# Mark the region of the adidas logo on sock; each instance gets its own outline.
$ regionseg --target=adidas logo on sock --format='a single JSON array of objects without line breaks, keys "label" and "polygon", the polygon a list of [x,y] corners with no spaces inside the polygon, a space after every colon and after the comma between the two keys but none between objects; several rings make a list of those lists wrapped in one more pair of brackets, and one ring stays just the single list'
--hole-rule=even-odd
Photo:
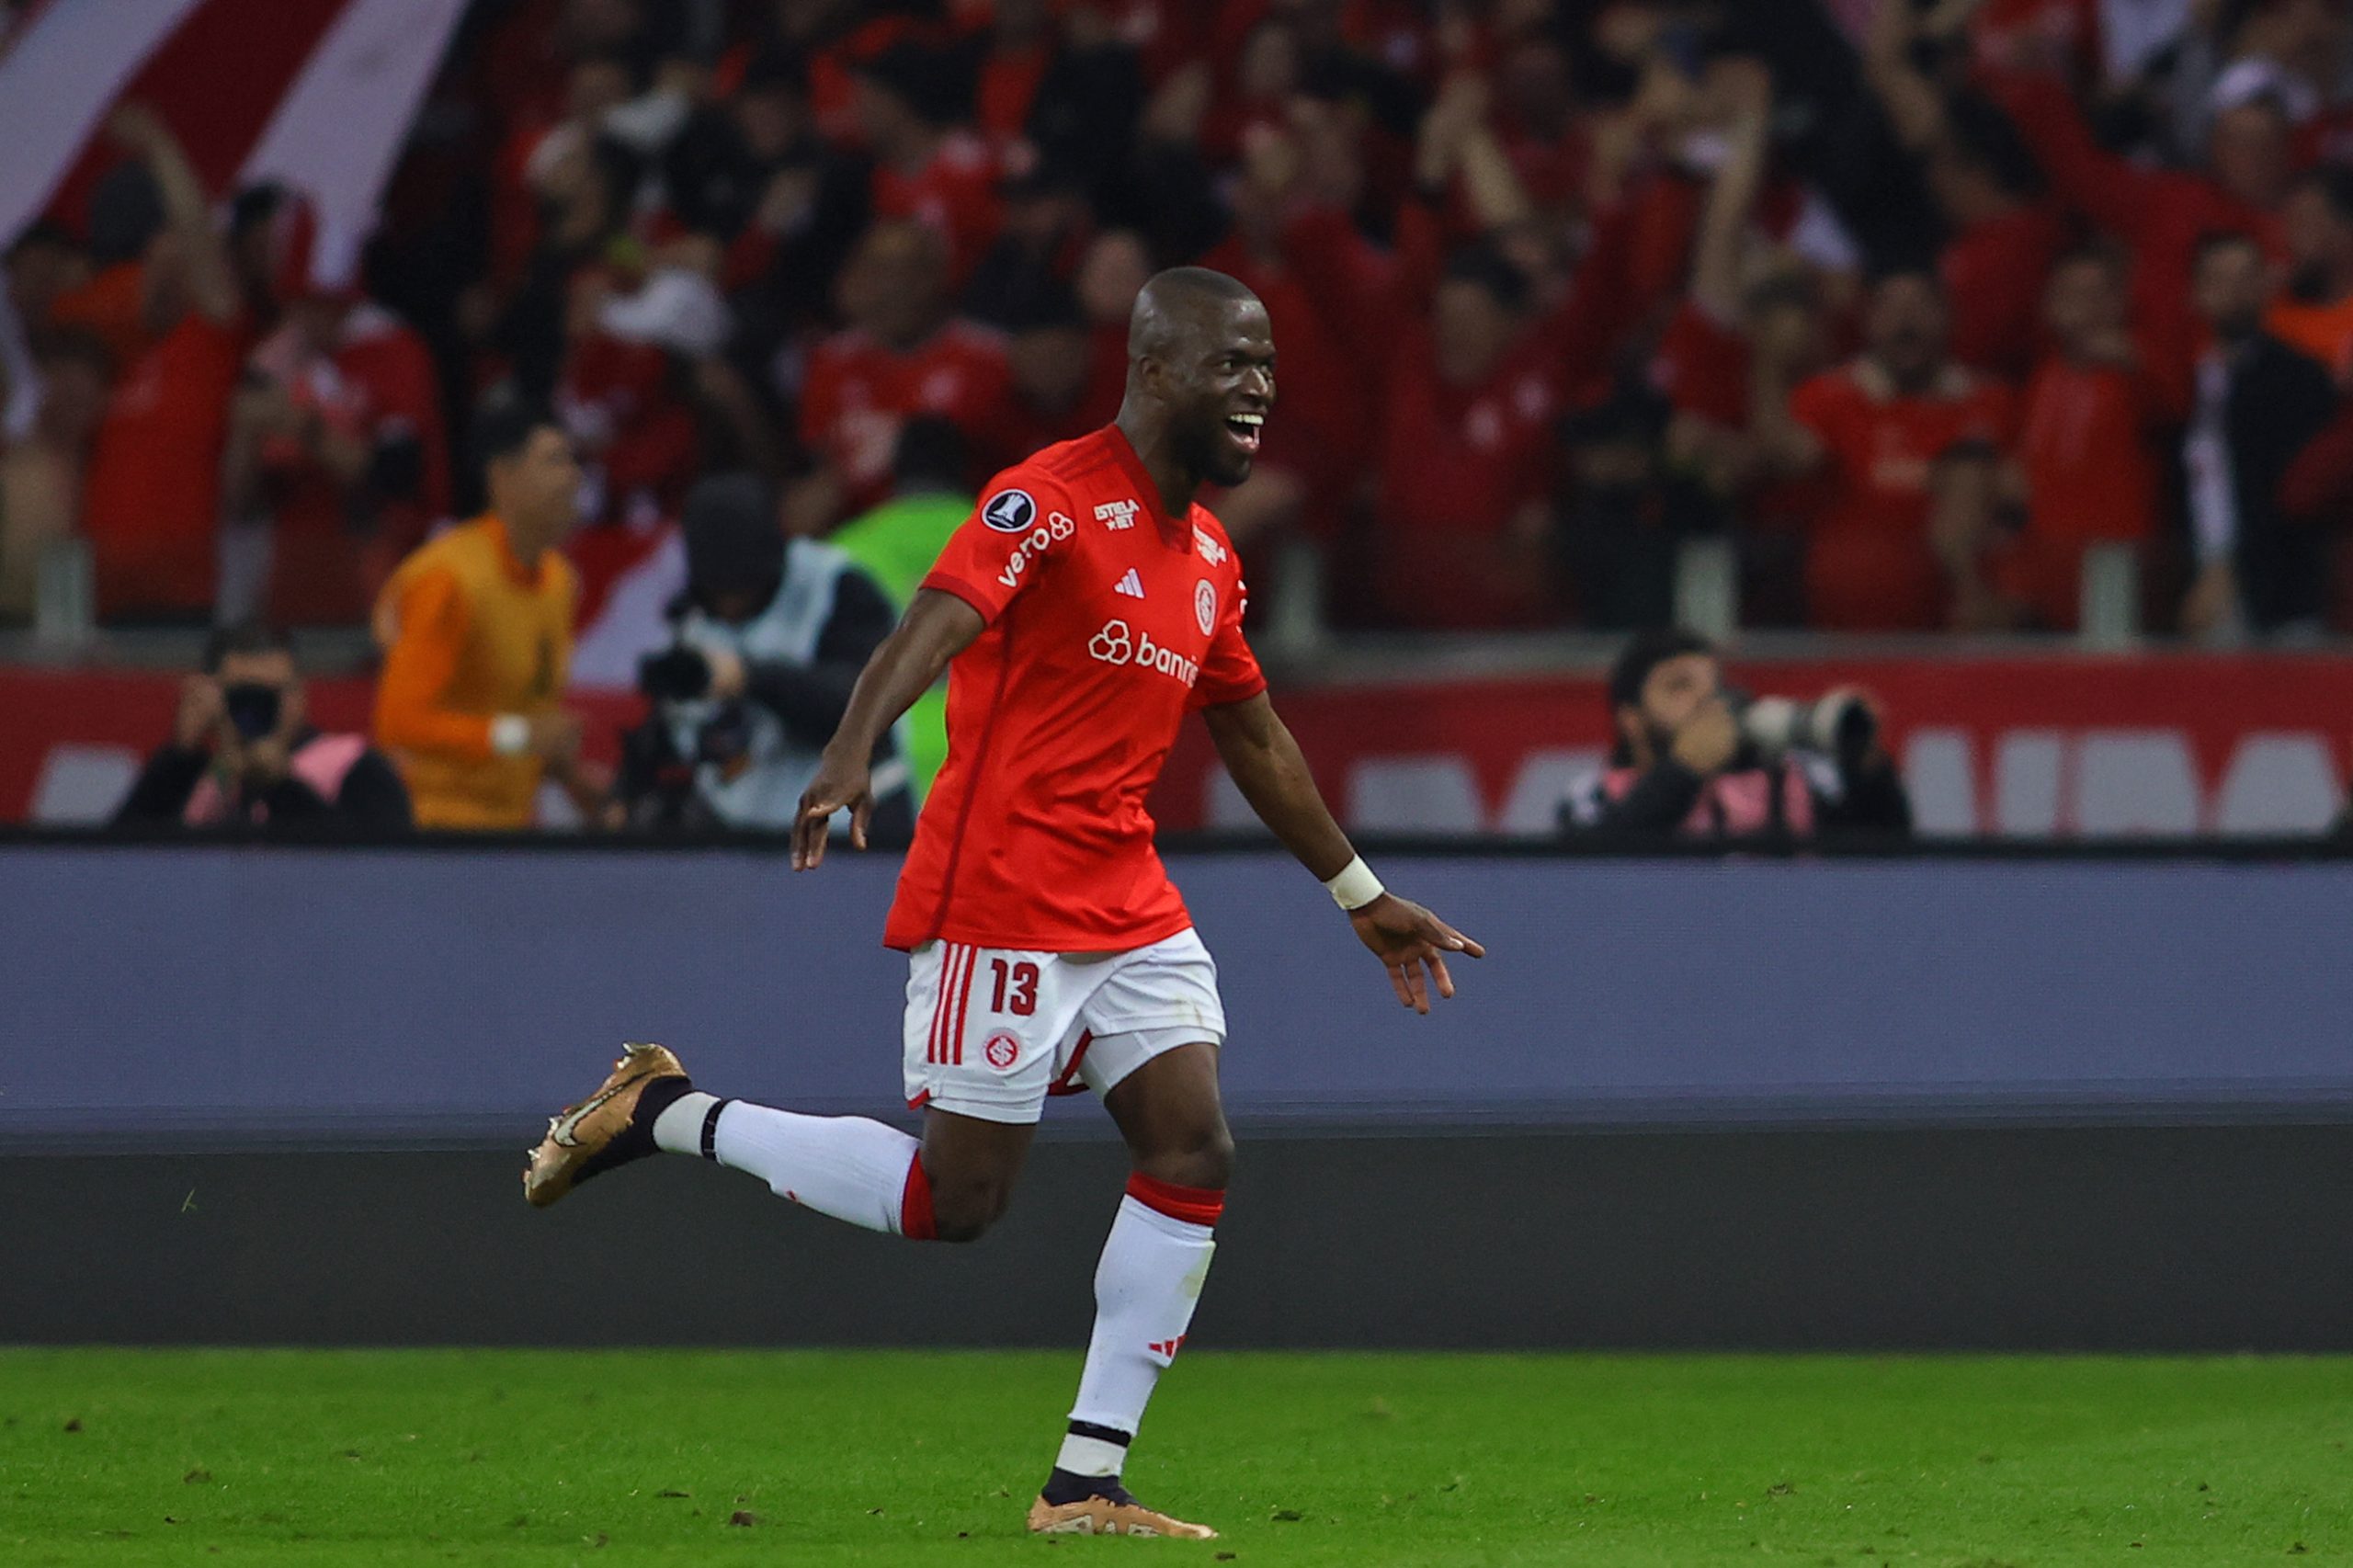
[{"label": "adidas logo on sock", "polygon": [[1144,595],[1138,573],[1131,567],[1116,585],[1116,591],[1121,595],[1141,599]]},{"label": "adidas logo on sock", "polygon": [[1154,1354],[1172,1359],[1181,1347],[1187,1336],[1182,1334],[1169,1340],[1148,1343],[1147,1349]]}]

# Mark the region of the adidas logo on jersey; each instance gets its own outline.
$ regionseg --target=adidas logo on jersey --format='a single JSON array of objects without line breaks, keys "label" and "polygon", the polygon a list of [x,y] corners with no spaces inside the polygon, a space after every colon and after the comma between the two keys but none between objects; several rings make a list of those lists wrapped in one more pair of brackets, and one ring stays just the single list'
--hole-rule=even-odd
[{"label": "adidas logo on jersey", "polygon": [[1126,530],[1133,526],[1136,515],[1141,509],[1140,503],[1131,498],[1097,505],[1093,515],[1113,531]]},{"label": "adidas logo on jersey", "polygon": [[1116,585],[1115,591],[1120,595],[1142,599],[1144,596],[1139,574],[1134,568],[1130,568]]}]

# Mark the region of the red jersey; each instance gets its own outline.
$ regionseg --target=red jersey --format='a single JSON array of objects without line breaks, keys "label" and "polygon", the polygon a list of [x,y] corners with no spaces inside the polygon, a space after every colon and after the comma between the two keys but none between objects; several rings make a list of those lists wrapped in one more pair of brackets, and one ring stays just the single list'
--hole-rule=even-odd
[{"label": "red jersey", "polygon": [[868,510],[887,496],[899,427],[906,417],[919,414],[941,415],[959,426],[969,440],[984,443],[998,426],[1012,395],[1002,337],[967,322],[952,321],[921,344],[904,352],[895,351],[863,331],[844,331],[823,341],[812,353],[801,401],[799,429],[803,446],[824,456],[847,491],[850,512]]},{"label": "red jersey", "polygon": [[1958,443],[1978,440],[2006,449],[2011,434],[2014,403],[2008,387],[1949,365],[1926,394],[1903,395],[1876,364],[1867,358],[1808,380],[1791,396],[1791,415],[1816,434],[1824,450],[1832,494],[1809,543],[1808,586],[1812,623],[1836,630],[1930,630],[1942,625],[1944,578],[1927,539],[1931,475],[1936,460]]},{"label": "red jersey", "polygon": [[946,137],[925,165],[910,173],[878,165],[871,178],[870,197],[873,211],[880,218],[914,218],[942,233],[949,244],[951,275],[959,288],[995,237],[1003,217],[996,189],[998,169],[986,143],[966,132],[955,131]]},{"label": "red jersey", "polygon": [[2029,206],[1965,227],[1948,243],[1938,262],[1950,305],[1950,350],[1954,358],[1978,369],[2009,379],[2021,378],[2032,369],[2043,337],[2042,298],[2046,278],[2069,237],[2064,215],[2048,206]]},{"label": "red jersey", "polygon": [[416,494],[381,506],[366,540],[353,533],[344,489],[293,440],[265,441],[260,452],[276,528],[269,600],[272,618],[282,624],[362,623],[392,565],[423,540],[431,523],[449,509],[448,454],[434,366],[423,340],[382,307],[363,301],[347,315],[337,343],[327,356],[308,357],[291,334],[282,330],[258,347],[249,360],[254,369],[285,386],[291,401],[338,431],[372,448],[403,433],[416,439],[423,467]]},{"label": "red jersey", "polygon": [[965,599],[988,624],[949,667],[947,757],[926,801],[886,927],[886,944],[905,950],[937,938],[984,947],[1068,952],[1131,950],[1187,929],[1190,917],[1155,853],[1145,799],[1188,711],[1251,699],[1267,684],[1240,629],[1246,594],[1238,560],[1220,523],[1198,504],[1174,520],[1123,433],[1108,426],[1042,451],[995,478],[921,585]]},{"label": "red jersey", "polygon": [[2159,520],[2163,478],[2155,432],[2166,417],[2156,385],[2145,373],[2114,365],[2075,363],[2054,355],[2038,369],[2024,396],[2018,454],[2029,485],[2028,526],[2009,545],[1999,563],[1998,579],[2006,592],[2030,608],[2042,624],[2063,631],[2076,626],[2080,561],[2086,545],[2099,540],[2140,541],[2154,536]]},{"label": "red jersey", "polygon": [[208,611],[214,599],[221,465],[232,399],[251,333],[244,321],[221,324],[192,310],[126,369],[118,380],[96,441],[84,503],[84,526],[93,546],[100,615]]},{"label": "red jersey", "polygon": [[1545,619],[1547,589],[1505,545],[1515,516],[1552,494],[1558,448],[1555,426],[1562,401],[1549,364],[1527,351],[1510,354],[1474,386],[1451,386],[1438,374],[1428,334],[1417,328],[1405,335],[1378,423],[1375,587],[1387,618],[1402,625],[1442,629],[1482,629],[1522,625]]}]

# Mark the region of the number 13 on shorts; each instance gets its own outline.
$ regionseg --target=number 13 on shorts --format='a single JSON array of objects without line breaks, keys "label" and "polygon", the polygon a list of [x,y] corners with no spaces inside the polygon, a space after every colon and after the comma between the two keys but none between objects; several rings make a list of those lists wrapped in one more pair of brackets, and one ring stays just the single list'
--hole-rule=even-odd
[{"label": "number 13 on shorts", "polygon": [[1033,1017],[1037,1011],[1040,968],[1037,962],[1022,959],[1012,959],[992,954],[987,959],[993,976],[992,998],[989,1009],[993,1014]]},{"label": "number 13 on shorts", "polygon": [[1222,1045],[1225,1028],[1212,960],[1190,929],[1142,948],[1117,953],[1074,954],[989,949],[947,941],[931,942],[911,952],[904,1026],[904,1069],[908,1102],[1003,1121],[1035,1121],[1049,1093],[1075,1091],[1081,1083],[1100,1092],[1153,1054],[1195,1040]]}]

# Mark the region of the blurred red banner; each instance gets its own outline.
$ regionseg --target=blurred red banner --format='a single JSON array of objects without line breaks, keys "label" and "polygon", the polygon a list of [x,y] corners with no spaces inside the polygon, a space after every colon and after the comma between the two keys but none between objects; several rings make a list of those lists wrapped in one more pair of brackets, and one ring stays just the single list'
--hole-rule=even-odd
[{"label": "blurred red banner", "polygon": [[[2178,655],[1890,659],[1730,664],[1729,677],[1756,693],[1811,697],[1835,685],[1856,684],[1877,693],[1886,710],[1888,742],[1905,770],[1922,832],[2044,837],[2299,834],[2325,828],[2343,803],[2353,758],[2353,660],[2324,655]],[[1601,764],[1612,735],[1602,678],[1597,675],[1279,689],[1275,698],[1339,814],[1356,830],[1540,835],[1553,833],[1560,799],[1576,777]],[[1163,827],[1245,826],[1252,820],[1196,727],[1172,755],[1154,806]]]},{"label": "blurred red banner", "polygon": [[[1731,676],[1755,692],[1812,696],[1834,685],[1857,684],[1876,692],[1886,710],[1889,743],[1904,767],[1923,832],[2040,837],[2298,834],[2325,828],[2343,802],[2353,763],[2353,660],[2325,655],[2179,655],[2113,658],[2063,656],[1733,664]],[[1282,687],[1275,697],[1342,818],[1358,831],[1540,835],[1552,832],[1559,799],[1583,771],[1600,765],[1610,735],[1601,678],[1588,676]],[[103,821],[150,749],[170,733],[179,682],[168,674],[0,669],[0,821]],[[1245,826],[1251,821],[1199,725],[1187,726],[1154,801],[1156,817],[1168,830]],[[312,685],[311,715],[324,729],[365,728],[373,684],[347,677]],[[630,694],[574,694],[572,701],[590,721],[591,753],[609,760],[619,731],[641,711]]]}]

